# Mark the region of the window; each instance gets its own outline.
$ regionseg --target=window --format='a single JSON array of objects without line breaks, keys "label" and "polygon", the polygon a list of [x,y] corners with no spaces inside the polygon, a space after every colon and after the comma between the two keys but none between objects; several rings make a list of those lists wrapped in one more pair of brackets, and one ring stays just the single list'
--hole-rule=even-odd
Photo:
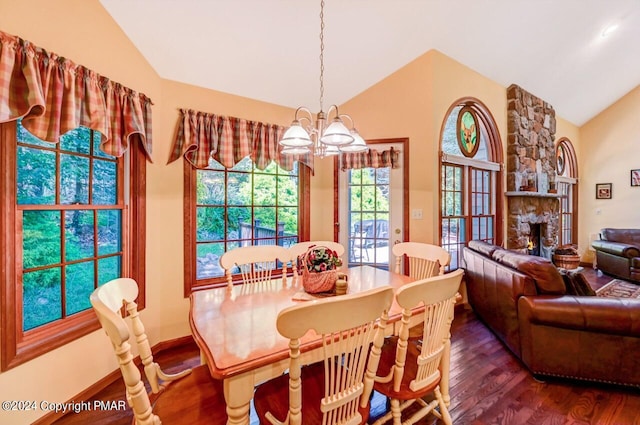
[{"label": "window", "polygon": [[[89,296],[97,286],[117,277],[130,276],[144,286],[144,194],[145,158],[141,148],[134,145],[124,157],[116,158],[100,151],[100,133],[81,127],[64,134],[56,144],[41,141],[29,133],[19,122],[2,124],[0,137],[2,196],[1,206],[3,247],[8,247],[3,253],[3,311],[2,370],[7,369],[62,345],[99,327],[89,301]],[[144,296],[140,295],[139,306],[144,307]]]},{"label": "window", "polygon": [[367,264],[371,264],[377,267],[388,269],[389,261],[389,234],[388,230],[390,210],[389,196],[390,192],[390,175],[391,167],[383,168],[346,169],[349,201],[349,243],[350,249],[348,255],[350,266]]},{"label": "window", "polygon": [[224,252],[240,246],[274,244],[286,247],[301,240],[308,240],[308,185],[310,172],[308,167],[295,163],[292,171],[286,171],[274,162],[270,163],[265,170],[259,170],[249,157],[246,157],[229,170],[211,158],[208,168],[198,170],[185,160],[185,297],[194,289],[225,283],[224,272],[219,263],[219,258]]},{"label": "window", "polygon": [[501,184],[500,165],[502,154],[501,145],[495,123],[485,106],[476,99],[467,98],[459,100],[451,106],[443,123],[441,137],[440,214],[440,230],[441,246],[451,254],[451,262],[448,269],[453,270],[461,266],[462,249],[470,239],[481,240],[491,243],[501,244],[501,228],[497,225],[501,220],[501,201],[499,196]]},{"label": "window", "polygon": [[556,166],[557,176],[556,180],[557,188],[560,198],[559,245],[568,245],[577,244],[577,220],[578,192],[577,188],[578,180],[577,160],[573,146],[568,138],[560,138],[556,145]]}]

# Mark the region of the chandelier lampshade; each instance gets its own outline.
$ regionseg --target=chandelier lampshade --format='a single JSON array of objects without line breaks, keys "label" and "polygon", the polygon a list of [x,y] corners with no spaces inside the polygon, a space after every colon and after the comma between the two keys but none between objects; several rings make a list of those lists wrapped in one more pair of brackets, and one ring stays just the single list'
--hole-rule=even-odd
[{"label": "chandelier lampshade", "polygon": [[298,120],[294,120],[291,126],[287,129],[279,143],[286,148],[307,147],[311,146],[313,143],[309,134],[302,126]]},{"label": "chandelier lampshade", "polygon": [[307,147],[286,147],[281,150],[282,155],[283,154],[288,155],[302,155],[310,152],[310,149]]},{"label": "chandelier lampshade", "polygon": [[354,127],[349,131],[354,139],[352,143],[342,146],[338,149],[342,152],[348,152],[352,153],[359,152],[363,152],[368,150],[368,148],[365,141],[360,135]]},{"label": "chandelier lampshade", "polygon": [[336,116],[328,127],[327,126],[319,140],[326,145],[339,146],[348,145],[354,141],[354,138],[344,124],[340,118]]}]

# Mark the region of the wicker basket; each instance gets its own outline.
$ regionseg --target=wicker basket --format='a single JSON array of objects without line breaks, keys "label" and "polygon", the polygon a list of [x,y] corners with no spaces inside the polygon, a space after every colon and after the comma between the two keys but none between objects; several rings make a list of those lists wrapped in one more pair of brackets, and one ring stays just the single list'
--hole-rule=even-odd
[{"label": "wicker basket", "polygon": [[304,290],[308,293],[312,294],[333,291],[338,279],[338,271],[334,269],[320,272],[310,272],[307,267],[307,258],[314,249],[318,248],[318,246],[313,246],[308,249],[306,253],[299,258],[299,263],[302,273],[302,281]]},{"label": "wicker basket", "polygon": [[574,269],[578,267],[580,262],[580,257],[576,254],[572,255],[568,255],[554,254],[553,257],[553,262],[557,267],[567,269]]},{"label": "wicker basket", "polygon": [[309,272],[306,268],[303,268],[302,278],[303,287],[306,292],[312,294],[317,293],[328,292],[334,290],[338,277],[338,272],[335,270],[330,270],[322,272]]}]

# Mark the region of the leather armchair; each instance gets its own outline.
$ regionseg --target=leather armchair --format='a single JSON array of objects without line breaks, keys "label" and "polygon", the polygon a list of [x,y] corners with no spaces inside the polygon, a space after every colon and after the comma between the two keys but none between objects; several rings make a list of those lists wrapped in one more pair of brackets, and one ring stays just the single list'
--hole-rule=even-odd
[{"label": "leather armchair", "polygon": [[634,281],[640,283],[640,229],[625,229],[603,228],[600,235],[601,239],[592,242],[592,247],[595,249],[598,268],[603,272],[624,279]]}]

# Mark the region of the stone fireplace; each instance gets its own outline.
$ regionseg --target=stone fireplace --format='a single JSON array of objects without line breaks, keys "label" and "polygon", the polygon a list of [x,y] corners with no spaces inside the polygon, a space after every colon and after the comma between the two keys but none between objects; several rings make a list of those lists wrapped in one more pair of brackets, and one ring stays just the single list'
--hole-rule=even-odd
[{"label": "stone fireplace", "polygon": [[[516,85],[511,85],[507,90],[508,106],[507,165],[507,248],[523,252],[527,252],[549,258],[557,245],[559,228],[559,197],[551,187],[555,187],[556,173],[556,161],[554,140],[556,127],[555,112],[552,106]],[[530,242],[535,245],[536,250],[529,250]]]}]

